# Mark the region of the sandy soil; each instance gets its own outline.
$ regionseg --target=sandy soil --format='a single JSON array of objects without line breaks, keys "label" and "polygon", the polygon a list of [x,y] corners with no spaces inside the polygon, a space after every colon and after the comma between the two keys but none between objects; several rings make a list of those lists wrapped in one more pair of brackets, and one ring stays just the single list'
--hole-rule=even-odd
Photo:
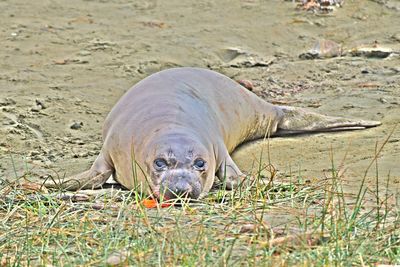
[{"label": "sandy soil", "polygon": [[[328,15],[318,15],[297,10],[293,1],[270,0],[216,1],[149,1],[145,0],[133,1],[124,0],[94,1],[90,0],[52,1],[0,0],[0,40],[0,178],[12,179],[29,170],[35,174],[68,175],[85,170],[91,163],[101,148],[101,129],[104,118],[122,94],[142,78],[156,71],[175,66],[190,66],[207,67],[221,72],[233,78],[251,80],[255,86],[255,93],[270,101],[308,107],[322,113],[382,121],[383,126],[363,131],[279,138],[270,140],[270,159],[282,178],[291,173],[305,178],[319,179],[329,175],[331,150],[335,165],[339,166],[345,156],[345,177],[350,181],[360,181],[374,156],[376,143],[380,146],[400,120],[400,57],[395,55],[385,59],[347,56],[338,58],[303,60],[298,57],[310,48],[316,40],[326,38],[342,44],[347,49],[376,42],[398,50],[400,43],[400,4],[397,0],[377,1],[355,0],[346,2],[343,7]],[[390,174],[391,190],[398,191],[400,187],[400,129],[397,127],[379,157],[379,176],[382,184]],[[242,146],[233,156],[243,170],[249,170],[266,142],[259,141]],[[374,167],[367,176],[375,177]]]}]

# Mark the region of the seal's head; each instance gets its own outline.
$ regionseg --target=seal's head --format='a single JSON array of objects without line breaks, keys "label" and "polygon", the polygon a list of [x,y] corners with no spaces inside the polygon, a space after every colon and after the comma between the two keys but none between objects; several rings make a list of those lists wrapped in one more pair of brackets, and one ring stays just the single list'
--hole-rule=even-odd
[{"label": "seal's head", "polygon": [[199,198],[202,192],[209,190],[214,180],[215,170],[215,159],[211,157],[212,151],[209,150],[196,139],[177,135],[173,135],[160,138],[158,142],[152,144],[152,152],[147,156],[146,163],[147,170],[150,175],[150,181],[153,193],[157,198],[161,195],[168,199],[180,197],[195,199]]}]

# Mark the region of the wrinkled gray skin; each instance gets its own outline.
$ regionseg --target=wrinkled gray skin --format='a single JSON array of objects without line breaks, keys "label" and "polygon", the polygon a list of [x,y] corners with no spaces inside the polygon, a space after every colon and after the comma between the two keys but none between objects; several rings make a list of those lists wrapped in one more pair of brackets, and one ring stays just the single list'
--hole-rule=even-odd
[{"label": "wrinkled gray skin", "polygon": [[225,180],[226,187],[230,189],[238,185],[244,176],[229,154],[240,144],[246,141],[267,136],[282,135],[295,133],[357,129],[378,126],[379,122],[346,119],[321,115],[300,108],[276,106],[266,102],[228,77],[209,70],[196,68],[174,68],[153,74],[132,87],[113,108],[106,119],[103,129],[103,148],[90,170],[71,177],[57,185],[72,190],[101,187],[111,175],[126,188],[149,193],[156,197],[163,193],[166,198],[173,198],[178,195],[196,199],[205,195],[213,185],[216,173],[219,178]]}]

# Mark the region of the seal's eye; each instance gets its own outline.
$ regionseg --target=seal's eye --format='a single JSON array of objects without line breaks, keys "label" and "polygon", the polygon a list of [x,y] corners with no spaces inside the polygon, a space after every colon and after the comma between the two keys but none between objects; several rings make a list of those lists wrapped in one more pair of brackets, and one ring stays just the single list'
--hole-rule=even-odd
[{"label": "seal's eye", "polygon": [[194,166],[195,169],[200,170],[204,170],[205,166],[205,161],[201,159],[196,159],[193,166]]},{"label": "seal's eye", "polygon": [[154,162],[154,165],[156,169],[161,170],[165,169],[167,167],[167,163],[164,159],[158,158],[160,159],[156,159]]}]

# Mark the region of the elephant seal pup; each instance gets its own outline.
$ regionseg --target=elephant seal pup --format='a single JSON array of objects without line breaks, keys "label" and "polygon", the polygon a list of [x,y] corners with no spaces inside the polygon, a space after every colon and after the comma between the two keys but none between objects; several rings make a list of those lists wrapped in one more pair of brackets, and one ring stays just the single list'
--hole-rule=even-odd
[{"label": "elephant seal pup", "polygon": [[242,142],[267,136],[282,135],[294,133],[359,129],[376,126],[381,122],[348,119],[321,115],[300,108],[271,105],[226,76],[209,70],[197,68],[174,68],[156,73],[139,82],[128,91],[113,108],[105,120],[103,131],[103,145],[100,153],[90,169],[80,174],[68,178],[61,183],[55,185],[71,190],[100,188],[111,175],[126,188],[149,193],[156,197],[162,194],[167,198],[173,198],[177,196],[184,196],[195,199],[205,195],[213,185],[216,173],[228,189],[236,187],[243,175],[229,154]]}]

